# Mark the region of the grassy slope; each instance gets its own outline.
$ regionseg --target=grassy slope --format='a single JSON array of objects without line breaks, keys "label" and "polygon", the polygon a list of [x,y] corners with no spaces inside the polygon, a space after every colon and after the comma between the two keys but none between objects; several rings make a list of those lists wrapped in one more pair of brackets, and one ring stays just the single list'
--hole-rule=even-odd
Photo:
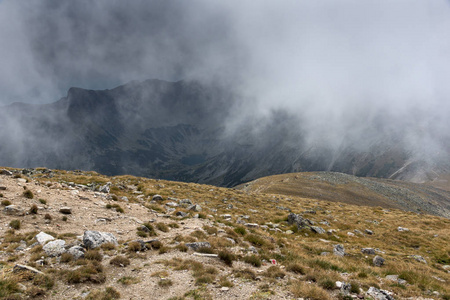
[{"label": "grassy slope", "polygon": [[[285,193],[284,189],[267,190],[252,192],[220,188],[210,186],[123,176],[110,178],[91,172],[76,172],[54,171],[51,177],[44,175],[32,176],[42,185],[34,187],[32,183],[29,188],[39,188],[52,182],[99,183],[112,182],[112,193],[118,196],[127,196],[131,202],[144,207],[149,202],[148,198],[157,193],[165,197],[188,198],[201,205],[204,219],[199,220],[210,226],[194,232],[185,232],[182,224],[178,238],[163,239],[165,233],[159,232],[159,238],[164,241],[169,254],[160,254],[160,261],[166,265],[164,277],[176,278],[177,272],[185,272],[181,262],[171,260],[167,255],[179,252],[174,241],[209,241],[213,246],[214,252],[227,251],[234,254],[237,260],[231,267],[219,262],[214,263],[217,274],[210,274],[216,281],[201,283],[183,291],[176,299],[187,299],[220,298],[213,288],[227,285],[225,278],[235,278],[239,284],[230,288],[230,292],[248,284],[257,289],[242,296],[246,298],[261,299],[266,296],[275,299],[279,296],[306,297],[313,299],[338,299],[338,291],[328,284],[337,280],[350,282],[366,291],[371,285],[391,291],[398,297],[411,297],[424,296],[435,299],[442,299],[440,295],[450,295],[450,274],[443,268],[450,263],[450,220],[440,217],[407,212],[393,208],[385,208],[337,203],[336,194],[342,199],[355,199],[359,197],[352,188],[338,185],[333,188],[320,180],[318,184],[300,185],[304,194],[274,195],[275,190]],[[13,250],[17,245],[10,236],[26,235],[26,228],[14,231],[2,232],[1,256],[3,271],[0,283],[12,278],[18,280],[13,273],[8,271],[15,261],[28,261],[29,253],[18,254]],[[285,209],[300,213],[326,230],[337,230],[332,234],[315,234],[308,230],[298,230],[286,223],[288,213]],[[65,288],[64,274],[56,262],[51,266],[36,266],[57,282],[53,297],[57,297]],[[378,254],[387,259],[384,267],[374,267],[371,263],[373,256],[361,254],[361,248],[379,248]],[[259,251],[255,259],[263,261],[263,266],[257,267],[244,263],[248,246],[255,246]],[[268,225],[268,229],[260,228],[233,231],[244,226],[235,222],[243,215],[250,217],[245,222]],[[118,254],[127,255],[133,261],[142,259],[131,255],[122,241],[117,250],[103,251],[111,257]],[[344,246],[348,256],[342,257],[319,255],[323,252],[333,252],[333,245],[340,243]],[[22,221],[24,228],[44,222],[42,213],[33,218],[26,215]],[[139,263],[141,269],[158,270],[156,253],[147,264]],[[388,274],[397,274],[408,282],[405,286],[385,279]],[[270,269],[264,262],[272,258],[276,258],[281,269]],[[202,278],[192,262],[185,269],[191,270],[194,279]],[[174,217],[154,217],[158,220],[169,220],[177,223],[184,221]],[[74,218],[71,224],[81,235],[82,225]],[[427,264],[416,261],[410,255],[421,255],[427,260]],[[86,284],[75,284],[74,289],[80,293],[86,289]],[[380,199],[377,205],[384,204],[377,194],[370,194],[364,199]],[[150,214],[154,209],[165,211],[163,204],[151,205]],[[139,278],[141,286],[146,286],[148,280],[155,282],[154,278]],[[142,192],[145,197],[140,200],[130,185]],[[123,295],[127,295],[126,287],[114,284]],[[236,240],[236,245],[224,242],[224,236]],[[366,229],[372,230],[374,235],[359,234],[355,230],[362,232]],[[397,232],[398,226],[410,228],[409,232]],[[261,281],[253,281],[251,272],[258,275]],[[28,278],[19,278],[22,283],[29,287]],[[231,220],[223,219],[222,214],[231,214]],[[172,280],[174,289],[183,283]],[[126,209],[124,215],[132,215],[134,210]],[[216,234],[210,227],[225,231]],[[319,194],[324,198],[333,201],[317,200]],[[126,207],[126,203],[108,200]],[[108,278],[115,275],[109,271],[105,273]],[[104,285],[91,286],[91,288],[102,289]],[[271,276],[279,272],[288,276]],[[286,231],[291,229],[296,232],[289,235]],[[37,200],[29,199],[29,206]],[[58,226],[53,226],[52,231],[58,231]],[[19,201],[11,195],[12,202]],[[330,225],[321,225],[326,220]],[[111,224],[111,233],[116,228]],[[137,235],[128,240],[138,239]]]}]

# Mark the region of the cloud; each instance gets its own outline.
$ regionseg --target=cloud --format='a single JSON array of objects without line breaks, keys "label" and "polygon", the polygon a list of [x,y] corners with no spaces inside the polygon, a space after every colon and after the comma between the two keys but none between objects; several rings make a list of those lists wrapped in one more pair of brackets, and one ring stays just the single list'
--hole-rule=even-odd
[{"label": "cloud", "polygon": [[0,103],[6,104],[17,100],[34,103],[52,102],[63,96],[70,86],[97,89],[111,88],[134,79],[196,80],[231,87],[241,100],[235,104],[235,112],[227,123],[230,133],[251,117],[255,120],[271,120],[272,111],[282,109],[298,117],[309,142],[339,145],[343,139],[363,140],[371,136],[382,137],[387,134],[401,135],[404,142],[419,152],[435,152],[442,147],[441,140],[449,137],[447,117],[450,111],[450,86],[447,81],[450,76],[450,9],[448,1],[388,1],[328,0],[306,1],[225,1],[220,3],[203,0],[183,1],[122,1],[100,0],[61,1],[47,0],[30,2],[6,0],[0,3]]}]

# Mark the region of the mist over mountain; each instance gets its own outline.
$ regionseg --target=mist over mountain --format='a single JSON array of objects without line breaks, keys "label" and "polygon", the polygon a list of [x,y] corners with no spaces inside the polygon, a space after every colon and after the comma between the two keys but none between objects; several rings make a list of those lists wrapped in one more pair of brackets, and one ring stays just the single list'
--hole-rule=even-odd
[{"label": "mist over mountain", "polygon": [[197,0],[182,3],[171,1],[83,1],[69,2],[49,0],[26,2],[6,0],[0,2],[0,96],[2,125],[0,129],[0,164],[18,167],[48,166],[52,168],[93,169],[110,175],[125,173],[230,186],[266,175],[297,171],[338,171],[356,175],[422,181],[448,171],[449,143],[450,88],[447,83],[450,73],[448,51],[450,47],[450,7],[448,1],[354,1],[274,2],[256,3],[233,1],[219,3]]}]

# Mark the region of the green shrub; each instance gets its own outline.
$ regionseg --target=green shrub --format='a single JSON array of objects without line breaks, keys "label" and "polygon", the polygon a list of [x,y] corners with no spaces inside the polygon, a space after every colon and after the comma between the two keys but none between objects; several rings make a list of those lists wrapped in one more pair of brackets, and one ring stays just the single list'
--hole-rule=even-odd
[{"label": "green shrub", "polygon": [[23,195],[25,198],[32,199],[34,198],[34,194],[30,190],[26,189],[23,193]]},{"label": "green shrub", "polygon": [[250,255],[243,258],[243,261],[256,267],[260,267],[261,265],[261,260],[259,256],[254,255]]},{"label": "green shrub", "polygon": [[21,224],[20,220],[14,219],[16,220],[12,220],[9,224],[10,227],[16,230],[19,230],[21,228]]},{"label": "green shrub", "polygon": [[29,212],[31,214],[36,214],[38,213],[38,209],[37,205],[33,204],[30,209]]},{"label": "green shrub", "polygon": [[38,200],[41,204],[46,205],[47,203],[48,202],[44,199],[38,199]]},{"label": "green shrub", "polygon": [[231,266],[232,266],[233,261],[236,259],[234,255],[233,254],[229,252],[224,250],[225,251],[220,251],[218,255],[219,259],[225,263],[226,265]]},{"label": "green shrub", "polygon": [[2,206],[7,206],[11,205],[11,202],[8,200],[2,200],[1,203]]}]

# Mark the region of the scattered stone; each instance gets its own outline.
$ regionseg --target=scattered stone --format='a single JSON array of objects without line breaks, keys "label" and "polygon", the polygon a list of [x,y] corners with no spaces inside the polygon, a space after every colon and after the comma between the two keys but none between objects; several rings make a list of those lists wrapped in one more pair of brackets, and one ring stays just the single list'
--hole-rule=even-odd
[{"label": "scattered stone", "polygon": [[185,245],[190,248],[196,251],[201,248],[210,248],[211,246],[209,242],[194,242],[192,243],[186,243]]},{"label": "scattered stone", "polygon": [[416,255],[410,255],[412,256],[408,256],[414,259],[419,262],[426,264],[427,264],[427,262],[422,256]]},{"label": "scattered stone", "polygon": [[153,195],[152,200],[157,201],[163,201],[164,200],[162,196],[158,194],[154,195],[154,197]]},{"label": "scattered stone", "polygon": [[188,210],[196,212],[200,212],[202,209],[200,205],[193,205],[189,207],[188,206]]},{"label": "scattered stone", "polygon": [[60,213],[65,214],[72,214],[72,210],[71,207],[61,207],[59,210]]},{"label": "scattered stone", "polygon": [[346,296],[350,295],[351,291],[351,284],[349,283],[343,282],[340,288],[340,292],[345,296]]},{"label": "scattered stone", "polygon": [[311,227],[309,226],[313,225],[313,222],[307,219],[306,219],[299,215],[298,214],[290,213],[288,216],[288,224],[296,224],[299,229],[304,228]]},{"label": "scattered stone", "polygon": [[226,219],[231,219],[232,216],[229,214],[224,214],[220,216],[223,218]]},{"label": "scattered stone", "polygon": [[178,204],[175,202],[169,202],[165,204],[166,206],[173,207],[178,207]]},{"label": "scattered stone", "polygon": [[335,244],[333,251],[334,255],[343,257],[346,254],[343,246],[344,245],[338,244],[336,246]]},{"label": "scattered stone", "polygon": [[84,248],[80,246],[72,246],[67,252],[72,255],[75,260],[79,259],[83,257],[84,257]]},{"label": "scattered stone", "polygon": [[0,186],[0,190],[6,190],[7,189],[6,186]]},{"label": "scattered stone", "polygon": [[337,288],[339,288],[339,290],[342,286],[342,282],[340,281],[336,281],[336,283],[335,283]]},{"label": "scattered stone", "polygon": [[110,242],[116,245],[118,245],[118,244],[117,240],[113,234],[107,232],[91,231],[85,231],[83,237],[83,243],[84,247],[88,249],[92,249],[96,248],[105,243],[109,243]]},{"label": "scattered stone", "polygon": [[291,230],[287,230],[285,233],[290,235],[291,234],[295,233]]},{"label": "scattered stone", "polygon": [[44,273],[32,267],[24,265],[18,264],[16,264],[13,269],[14,272],[17,272],[23,270],[27,270],[32,272],[32,273],[44,275]]},{"label": "scattered stone", "polygon": [[188,214],[184,212],[180,211],[178,211],[177,213],[176,211],[176,216],[182,217],[186,217]]},{"label": "scattered stone", "polygon": [[366,229],[365,228],[365,233],[369,235],[373,235],[374,234],[372,230]]},{"label": "scattered stone", "polygon": [[362,253],[371,255],[375,255],[375,250],[372,248],[362,248],[361,251]]},{"label": "scattered stone", "polygon": [[311,226],[310,228],[312,232],[314,232],[320,234],[324,234],[325,232],[325,231],[322,227],[316,226]]},{"label": "scattered stone", "polygon": [[228,291],[229,289],[229,287],[221,287],[221,291]]},{"label": "scattered stone", "polygon": [[5,169],[1,169],[0,171],[0,175],[12,176],[13,174],[13,173]]},{"label": "scattered stone", "polygon": [[399,227],[396,229],[400,232],[406,232],[411,231],[407,228]]},{"label": "scattered stone", "polygon": [[56,239],[52,236],[44,232],[41,232],[35,236],[35,238],[40,245],[43,245],[50,241],[52,241]]},{"label": "scattered stone", "polygon": [[320,255],[323,256],[327,256],[331,253],[329,252],[321,252]]},{"label": "scattered stone", "polygon": [[394,299],[387,291],[378,289],[374,287],[370,287],[368,291],[367,290],[367,295],[368,295],[374,298],[374,300],[394,300]]},{"label": "scattered stone", "polygon": [[259,224],[255,223],[246,223],[244,224],[246,227],[253,228],[258,228],[259,226]]},{"label": "scattered stone", "polygon": [[203,257],[218,257],[218,254],[202,253],[194,252],[193,255]]},{"label": "scattered stone", "polygon": [[383,264],[384,266],[385,260],[385,259],[380,256],[376,255],[378,256],[376,256],[373,258],[373,262],[374,266],[381,267]]},{"label": "scattered stone", "polygon": [[351,232],[347,232],[347,235],[351,237],[354,237],[355,235],[355,234]]},{"label": "scattered stone", "polygon": [[400,275],[387,275],[385,278],[388,280],[396,282],[398,282],[398,276]]},{"label": "scattered stone", "polygon": [[193,205],[192,201],[189,199],[183,199],[179,201],[180,205],[185,206]]},{"label": "scattered stone", "polygon": [[5,207],[3,211],[8,215],[19,216],[24,216],[25,214],[25,212],[19,207],[15,205],[9,205]]},{"label": "scattered stone", "polygon": [[103,193],[110,193],[110,187],[112,183],[111,182],[107,182],[107,183],[99,188],[99,191]]},{"label": "scattered stone", "polygon": [[53,240],[55,241],[51,241],[44,245],[42,249],[43,249],[46,254],[51,257],[59,256],[62,254],[66,252],[65,247],[65,241],[63,240]]}]

